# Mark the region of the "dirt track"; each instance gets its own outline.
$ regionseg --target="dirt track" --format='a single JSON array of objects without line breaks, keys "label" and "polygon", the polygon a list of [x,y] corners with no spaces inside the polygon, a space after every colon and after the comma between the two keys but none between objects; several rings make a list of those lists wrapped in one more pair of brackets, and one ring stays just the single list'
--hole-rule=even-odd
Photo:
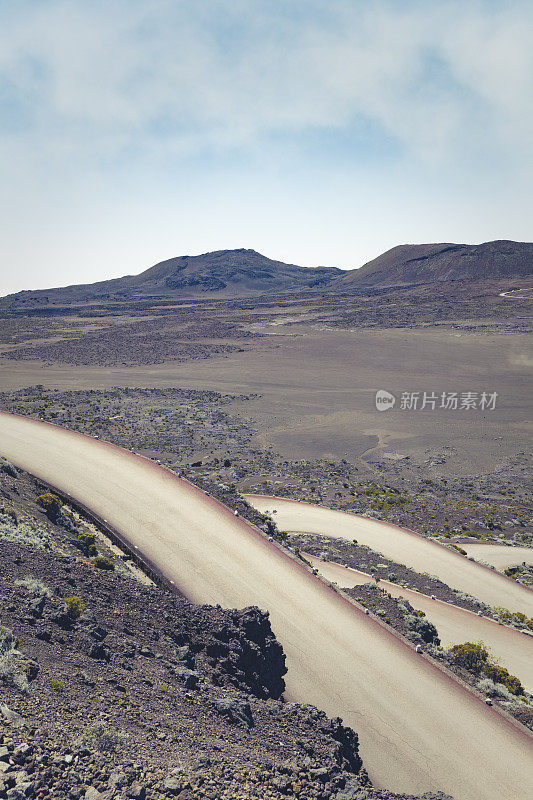
[{"label": "dirt track", "polygon": [[292,532],[315,533],[336,538],[357,539],[358,543],[367,545],[398,563],[403,564],[419,572],[425,572],[436,575],[451,587],[469,593],[491,605],[502,606],[513,611],[520,611],[533,617],[533,591],[490,569],[478,564],[443,546],[414,533],[389,524],[305,503],[259,495],[246,495],[248,501],[262,512],[276,510],[275,520],[280,529]]},{"label": "dirt track", "polygon": [[374,782],[403,791],[445,790],[459,800],[499,800],[506,797],[527,800],[533,773],[530,736],[456,683],[370,617],[364,615],[241,520],[196,489],[148,461],[111,446],[49,425],[0,413],[0,450],[7,458],[79,500],[110,523],[150,559],[194,601],[232,607],[255,604],[270,611],[272,625],[288,656],[287,697],[294,701],[314,703],[331,715],[340,715],[360,733],[362,757]]}]

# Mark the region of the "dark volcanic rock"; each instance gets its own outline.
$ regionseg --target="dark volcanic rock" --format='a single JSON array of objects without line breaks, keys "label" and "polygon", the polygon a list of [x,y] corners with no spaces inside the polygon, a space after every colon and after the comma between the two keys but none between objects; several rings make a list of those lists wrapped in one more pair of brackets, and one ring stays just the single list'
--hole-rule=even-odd
[{"label": "dark volcanic rock", "polygon": [[253,727],[253,718],[249,702],[235,698],[222,698],[215,701],[214,705],[217,711],[228,719],[231,723],[242,723],[249,727]]},{"label": "dark volcanic rock", "polygon": [[15,479],[19,477],[19,473],[15,466],[8,461],[2,457],[0,457],[0,470],[11,477]]}]

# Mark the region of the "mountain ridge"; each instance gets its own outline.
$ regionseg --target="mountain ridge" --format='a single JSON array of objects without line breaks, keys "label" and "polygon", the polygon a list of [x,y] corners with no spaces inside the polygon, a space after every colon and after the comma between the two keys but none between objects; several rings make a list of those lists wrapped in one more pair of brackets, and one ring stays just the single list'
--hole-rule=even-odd
[{"label": "mountain ridge", "polygon": [[89,284],[75,284],[70,286],[36,290],[27,290],[6,297],[17,300],[35,299],[47,297],[54,302],[63,300],[78,301],[89,299],[131,299],[151,295],[190,297],[206,296],[234,297],[254,295],[272,291],[282,291],[326,285],[342,274],[342,270],[335,267],[304,267],[270,259],[254,250],[241,248],[232,250],[219,250],[193,256],[185,255],[163,260],[136,275],[129,275]]},{"label": "mountain ridge", "polygon": [[139,273],[87,284],[75,284],[64,287],[24,291],[1,298],[3,306],[27,307],[33,303],[38,305],[98,301],[115,301],[178,299],[231,299],[299,291],[321,290],[334,293],[375,287],[379,288],[417,284],[441,284],[456,281],[472,282],[527,277],[533,274],[533,243],[496,240],[477,245],[446,243],[397,245],[357,269],[343,270],[337,267],[304,267],[271,259],[252,249],[219,250],[192,256],[182,255],[161,261]]},{"label": "mountain ridge", "polygon": [[339,279],[339,284],[344,287],[385,286],[402,285],[416,283],[432,283],[462,280],[471,281],[517,277],[526,277],[533,274],[533,243],[516,242],[509,240],[496,240],[476,245],[446,243],[409,245],[399,245],[387,251],[358,269],[349,271]]}]

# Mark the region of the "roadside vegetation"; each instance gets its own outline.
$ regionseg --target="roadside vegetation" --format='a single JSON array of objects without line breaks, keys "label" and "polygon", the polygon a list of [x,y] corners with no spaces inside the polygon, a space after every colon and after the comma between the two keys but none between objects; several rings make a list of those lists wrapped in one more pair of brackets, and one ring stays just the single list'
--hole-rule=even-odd
[{"label": "roadside vegetation", "polygon": [[499,665],[482,642],[467,642],[460,644],[455,644],[447,650],[447,656],[451,664],[461,667],[469,671],[473,676],[487,678],[495,684],[503,685],[512,694],[516,696],[524,695],[525,691],[518,677],[509,673],[507,669]]}]

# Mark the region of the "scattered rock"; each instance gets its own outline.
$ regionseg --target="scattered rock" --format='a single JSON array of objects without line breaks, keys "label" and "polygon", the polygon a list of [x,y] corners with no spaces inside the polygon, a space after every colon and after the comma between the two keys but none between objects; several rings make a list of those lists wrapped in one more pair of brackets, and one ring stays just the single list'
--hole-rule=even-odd
[{"label": "scattered rock", "polygon": [[254,722],[250,706],[250,704],[246,701],[235,698],[222,698],[215,701],[214,705],[218,713],[226,717],[231,722],[237,724],[242,723],[248,727],[252,727]]},{"label": "scattered rock", "polygon": [[100,642],[101,643],[94,644],[90,650],[89,654],[91,658],[103,660],[109,662],[111,658],[111,654],[109,649],[104,645]]},{"label": "scattered rock", "polygon": [[102,795],[97,789],[93,787],[89,787],[85,792],[84,796],[85,800],[101,800],[102,796]]}]

